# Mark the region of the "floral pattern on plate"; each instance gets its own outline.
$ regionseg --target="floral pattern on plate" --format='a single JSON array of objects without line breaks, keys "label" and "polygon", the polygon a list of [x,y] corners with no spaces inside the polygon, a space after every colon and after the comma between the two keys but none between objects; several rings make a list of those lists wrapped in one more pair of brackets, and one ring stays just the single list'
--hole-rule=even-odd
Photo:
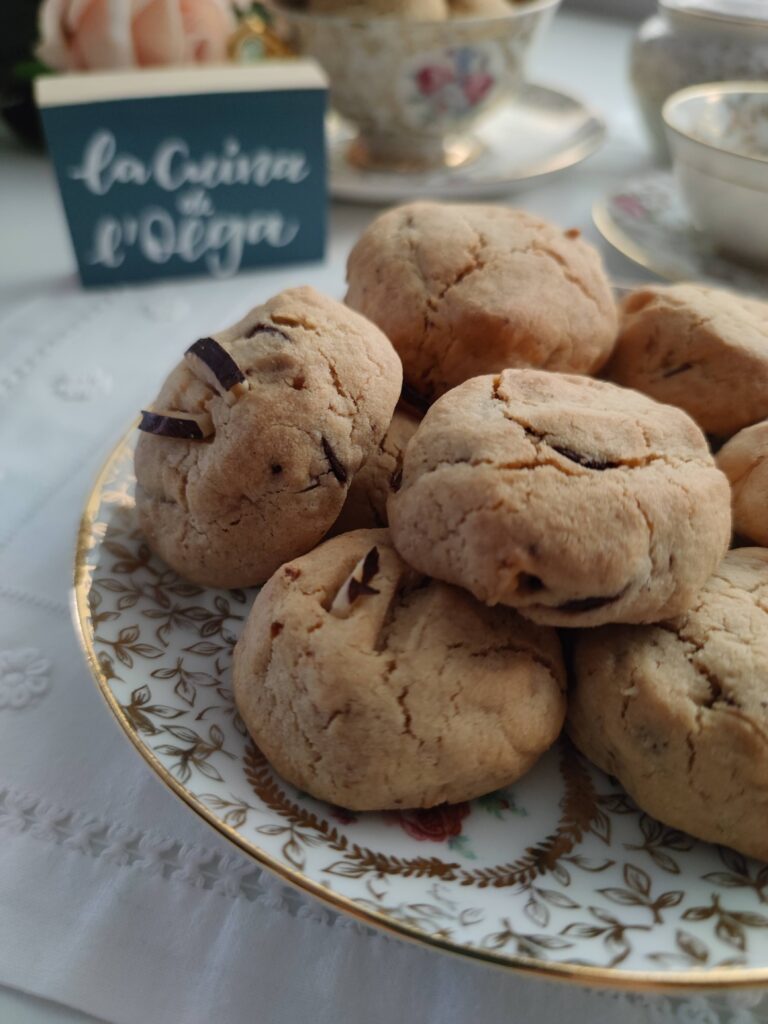
[{"label": "floral pattern on plate", "polygon": [[514,786],[466,804],[386,814],[356,814],[318,802],[280,779],[249,739],[232,700],[229,679],[232,650],[255,593],[205,589],[183,580],[152,555],[136,526],[133,508],[132,437],[121,443],[95,487],[83,520],[78,548],[76,596],[83,641],[100,688],[131,739],[163,780],[214,826],[278,874],[364,920],[473,956],[597,983],[672,982],[697,986],[768,980],[768,866],[702,843],[646,817],[614,782],[587,764],[564,739]]},{"label": "floral pattern on plate", "polygon": [[406,100],[417,112],[418,121],[425,124],[468,113],[489,97],[503,75],[505,65],[498,44],[488,43],[483,45],[453,47],[418,57],[410,74],[413,90],[407,89]]},{"label": "floral pattern on plate", "polygon": [[768,274],[718,255],[704,236],[693,228],[689,221],[672,174],[656,171],[629,181],[618,191],[597,202],[593,208],[593,218],[598,229],[608,242],[630,259],[669,280],[697,281],[715,286],[723,286],[764,297],[768,286]]}]

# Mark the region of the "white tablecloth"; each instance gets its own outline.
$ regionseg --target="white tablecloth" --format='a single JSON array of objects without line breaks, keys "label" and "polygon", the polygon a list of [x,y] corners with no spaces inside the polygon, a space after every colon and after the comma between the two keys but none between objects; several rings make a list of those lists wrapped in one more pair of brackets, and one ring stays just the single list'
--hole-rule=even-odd
[{"label": "white tablecloth", "polygon": [[[416,1022],[430,1024],[622,1020],[626,1024],[648,1020],[748,1024],[759,1020],[755,996],[711,1003],[615,996],[552,985],[452,958],[368,931],[266,876],[197,818],[158,782],[120,733],[89,677],[73,633],[68,605],[73,546],[80,510],[98,466],[185,345],[239,317],[247,308],[285,286],[305,282],[341,296],[344,258],[352,240],[376,211],[342,206],[333,209],[330,254],[325,264],[248,275],[226,282],[193,281],[84,293],[77,284],[51,172],[46,161],[0,142],[0,821],[0,984],[65,1004],[117,1024],[255,1024]],[[646,162],[624,81],[627,26],[563,16],[541,54],[536,77],[578,90],[606,113],[611,124],[611,142],[592,162],[519,195],[514,202],[589,233],[590,200]],[[609,265],[622,278],[642,276],[614,254]]]}]

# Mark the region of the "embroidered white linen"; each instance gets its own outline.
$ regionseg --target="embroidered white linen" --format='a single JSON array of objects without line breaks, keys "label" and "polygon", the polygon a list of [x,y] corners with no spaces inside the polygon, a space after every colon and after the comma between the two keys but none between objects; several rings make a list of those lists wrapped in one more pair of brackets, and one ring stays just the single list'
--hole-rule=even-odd
[{"label": "embroidered white linen", "polygon": [[[296,268],[214,283],[195,281],[147,288],[83,293],[75,283],[50,171],[44,161],[1,144],[0,239],[0,983],[78,1008],[115,1024],[292,1024],[310,1019],[318,1024],[467,1024],[551,1024],[556,1021],[685,1022],[689,1024],[756,1024],[768,1017],[757,996],[679,1000],[604,994],[549,984],[439,954],[378,934],[337,915],[260,871],[168,793],[124,738],[92,683],[74,635],[68,605],[73,551],[80,509],[101,461],[189,341],[235,319],[255,302],[290,284],[305,282],[341,295],[345,253],[371,212],[339,208],[334,212],[329,261],[324,267]],[[548,186],[521,197],[533,211],[584,227],[590,199],[642,162],[634,142],[619,140],[561,190]],[[584,27],[583,41],[602,33],[601,54],[620,54],[627,31],[595,24]],[[575,23],[566,20],[551,59],[556,69],[574,53]]]}]

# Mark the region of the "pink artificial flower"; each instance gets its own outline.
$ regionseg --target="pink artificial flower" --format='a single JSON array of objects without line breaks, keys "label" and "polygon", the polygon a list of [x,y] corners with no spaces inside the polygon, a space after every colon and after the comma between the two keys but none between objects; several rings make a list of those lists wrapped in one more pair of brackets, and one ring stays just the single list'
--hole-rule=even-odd
[{"label": "pink artificial flower", "polygon": [[221,62],[226,60],[228,41],[236,26],[235,17],[227,0],[44,0],[39,14],[40,40],[37,56],[55,70],[119,69],[149,66]]}]

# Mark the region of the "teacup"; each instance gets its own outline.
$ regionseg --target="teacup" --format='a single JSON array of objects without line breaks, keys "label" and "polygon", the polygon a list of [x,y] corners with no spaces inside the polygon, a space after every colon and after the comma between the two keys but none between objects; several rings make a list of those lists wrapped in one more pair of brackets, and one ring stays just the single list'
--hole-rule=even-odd
[{"label": "teacup", "polygon": [[678,184],[694,225],[711,239],[717,249],[727,255],[761,265],[768,265],[768,83],[726,82],[701,85],[681,90],[670,97],[663,106],[663,115]]},{"label": "teacup", "polygon": [[529,0],[508,6],[508,12],[498,16],[462,17],[426,21],[355,13],[317,14],[280,5],[280,14],[296,31],[302,51],[318,60],[329,76],[331,102],[335,110],[358,127],[359,135],[349,154],[357,164],[370,167],[410,170],[460,164],[473,157],[480,149],[468,131],[498,101],[514,96],[524,80],[526,58],[534,40],[546,26],[562,0]]}]

